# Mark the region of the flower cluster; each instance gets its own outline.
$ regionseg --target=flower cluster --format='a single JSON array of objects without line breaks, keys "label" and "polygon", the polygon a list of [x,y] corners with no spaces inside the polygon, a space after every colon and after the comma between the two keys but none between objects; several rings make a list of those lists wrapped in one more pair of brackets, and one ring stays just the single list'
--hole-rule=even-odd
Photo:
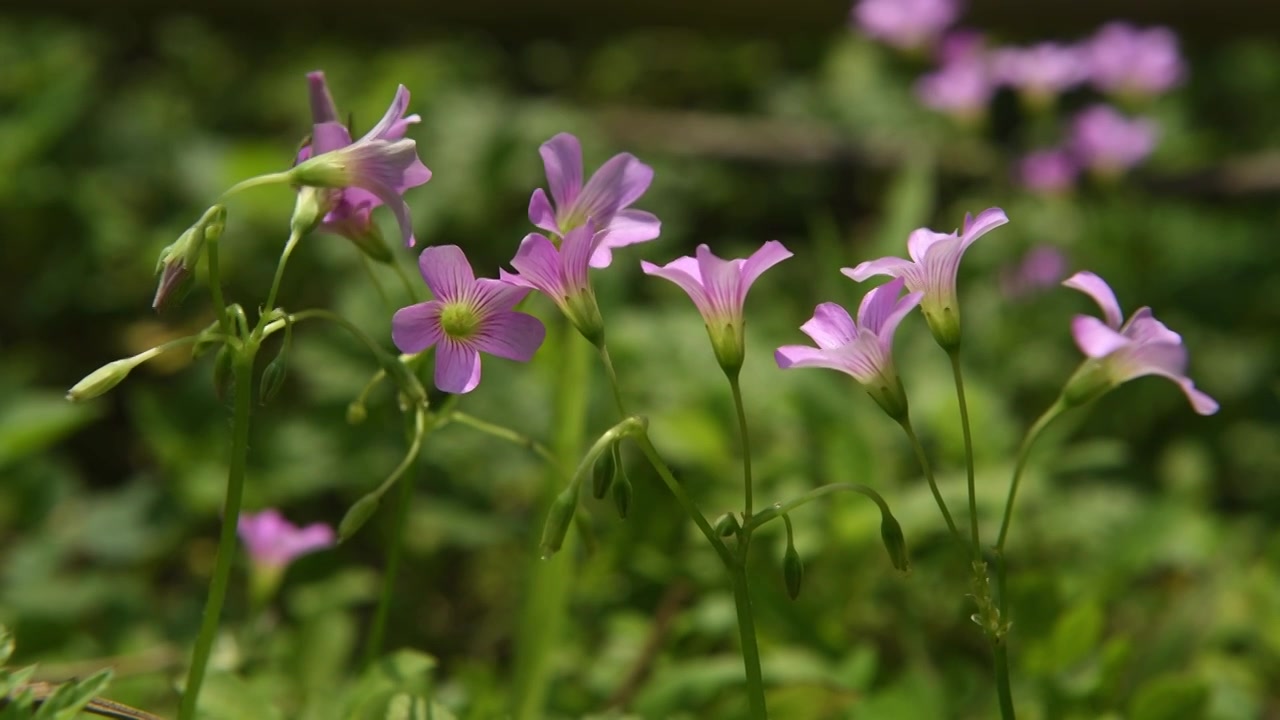
[{"label": "flower cluster", "polygon": [[[956,0],[859,0],[852,15],[861,31],[897,48],[934,47],[938,67],[916,80],[915,91],[923,105],[970,124],[983,118],[995,93],[1004,86],[1018,93],[1029,107],[1043,111],[1052,107],[1057,96],[1085,85],[1126,105],[1138,105],[1172,89],[1186,77],[1176,35],[1168,27],[1139,28],[1124,22],[1108,22],[1090,37],[1075,43],[1045,41],[1026,46],[986,47],[982,35],[967,29],[949,29],[961,13]],[[1083,169],[1105,177],[1118,175],[1137,165],[1153,151],[1160,133],[1152,119],[1128,117],[1110,105],[1096,104],[1075,115],[1068,124],[1069,132],[1061,147],[1033,149],[1016,167],[1016,175],[1025,187],[1035,192],[1058,193],[1070,188]]]}]

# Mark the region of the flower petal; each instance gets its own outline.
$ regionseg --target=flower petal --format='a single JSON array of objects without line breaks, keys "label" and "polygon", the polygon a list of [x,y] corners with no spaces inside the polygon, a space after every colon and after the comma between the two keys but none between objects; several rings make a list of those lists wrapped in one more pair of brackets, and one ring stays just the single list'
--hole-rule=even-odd
[{"label": "flower petal", "polygon": [[479,278],[471,288],[470,296],[477,312],[485,316],[501,312],[509,311],[529,294],[530,288],[524,285],[516,284],[501,279]]},{"label": "flower petal", "polygon": [[481,369],[479,352],[473,347],[450,338],[446,337],[440,343],[437,349],[434,379],[436,387],[442,391],[454,394],[461,394],[469,392],[477,386],[480,380]]},{"label": "flower petal", "polygon": [[404,85],[399,85],[392,102],[385,114],[360,140],[378,139],[390,140],[389,134],[392,130],[393,126],[404,118],[410,99],[410,93]]},{"label": "flower petal", "polygon": [[[741,268],[740,291],[744,299],[747,292],[762,273],[777,264],[793,256],[792,252],[785,248],[779,241],[773,240],[767,242],[747,259]],[[743,300],[739,300],[740,305]]]},{"label": "flower petal", "polygon": [[857,313],[857,325],[862,329],[878,335],[885,320],[894,310],[906,281],[901,278],[895,278],[884,284],[867,292],[860,303]]},{"label": "flower petal", "polygon": [[775,352],[775,360],[779,368],[785,369],[814,367],[831,369],[846,372],[845,367],[833,350],[827,350],[801,345],[790,345],[777,348]]},{"label": "flower petal", "polygon": [[592,257],[591,266],[598,268],[608,267],[612,259],[612,249],[655,239],[659,236],[661,223],[657,217],[649,212],[630,209],[624,209],[616,213],[606,229],[602,240]]},{"label": "flower petal", "polygon": [[581,192],[568,207],[567,212],[565,204],[559,207],[560,211],[575,216],[579,215],[594,222],[601,227],[609,226],[616,212],[623,207],[622,201],[626,177],[630,164],[636,159],[628,153],[622,153],[605,162],[591,177],[582,188]]},{"label": "flower petal", "polygon": [[421,121],[421,116],[417,114],[413,114],[404,117],[394,122],[382,136],[382,139],[389,140],[397,140],[403,138],[407,133],[409,126],[420,123]]},{"label": "flower petal", "polygon": [[1180,344],[1162,343],[1153,343],[1142,345],[1131,344],[1110,358],[1110,363],[1116,382],[1126,382],[1135,378],[1155,374],[1177,380],[1184,377],[1187,361],[1187,353],[1185,347]]},{"label": "flower petal", "polygon": [[474,273],[462,249],[455,245],[444,245],[425,248],[419,256],[420,271],[428,287],[436,299],[445,302],[463,297],[475,283]]},{"label": "flower petal", "polygon": [[908,247],[909,255],[914,262],[922,263],[928,252],[935,244],[958,237],[955,233],[939,233],[926,228],[920,228],[910,233],[908,240]]},{"label": "flower petal", "polygon": [[408,306],[397,311],[392,317],[392,339],[397,348],[404,353],[419,353],[438,343],[443,335],[440,323],[440,315],[443,304],[439,301],[435,300]]},{"label": "flower petal", "polygon": [[880,275],[887,275],[893,277],[905,277],[915,267],[915,263],[905,259],[896,257],[886,257],[864,262],[853,268],[842,268],[841,273],[858,282],[862,282],[873,276]]},{"label": "flower petal", "polygon": [[811,319],[802,325],[800,329],[810,337],[821,349],[833,349],[852,342],[859,334],[852,318],[845,308],[835,303],[828,302],[817,305]]},{"label": "flower petal", "polygon": [[724,320],[741,316],[742,305],[739,300],[744,294],[740,290],[742,260],[727,260],[714,255],[707,244],[700,244],[696,249],[695,254],[706,303],[699,305],[699,309],[707,319],[714,317]]},{"label": "flower petal", "polygon": [[307,74],[310,104],[313,121],[313,124],[329,123],[337,120],[337,111],[329,90],[325,76],[322,71],[314,71]]},{"label": "flower petal", "polygon": [[976,218],[966,215],[962,231],[963,243],[965,249],[979,238],[994,229],[1009,222],[1008,217],[1002,209],[997,207],[993,207],[981,212]]},{"label": "flower petal", "polygon": [[589,285],[589,262],[602,238],[602,234],[595,232],[595,225],[589,221],[584,225],[574,229],[563,236],[560,248],[560,270],[563,280],[565,293],[575,293],[586,289]]},{"label": "flower petal", "polygon": [[676,284],[686,292],[700,311],[709,304],[704,288],[698,261],[694,257],[685,256],[676,259],[666,265],[661,267],[646,261],[641,261],[641,268],[646,274],[666,279]]},{"label": "flower petal", "polygon": [[474,345],[476,349],[501,358],[523,362],[529,361],[545,339],[545,327],[538,319],[525,313],[505,311],[494,314],[487,319],[474,340]]},{"label": "flower petal", "polygon": [[624,153],[620,156],[627,158],[620,182],[618,209],[626,208],[640,198],[647,190],[651,184],[655,173],[652,168],[628,153]]},{"label": "flower petal", "polygon": [[528,210],[528,216],[531,223],[548,233],[559,234],[559,227],[555,219],[555,213],[543,189],[539,188],[532,193]]},{"label": "flower petal", "polygon": [[1122,335],[1109,327],[1102,321],[1092,316],[1078,315],[1072,320],[1072,335],[1078,347],[1088,358],[1103,358],[1129,345],[1130,341]]},{"label": "flower petal", "polygon": [[1141,307],[1134,313],[1120,330],[1125,336],[1138,343],[1165,343],[1182,344],[1181,336],[1170,329],[1154,317],[1149,307]]},{"label": "flower petal", "polygon": [[500,274],[502,280],[534,288],[555,299],[564,296],[564,283],[559,252],[549,238],[537,233],[529,233],[522,241],[516,254],[510,263],[520,275]]},{"label": "flower petal", "polygon": [[1216,413],[1219,409],[1219,403],[1210,396],[1196,388],[1194,384],[1189,378],[1184,377],[1176,381],[1187,397],[1195,412],[1201,415],[1211,415]]},{"label": "flower petal", "polygon": [[312,139],[309,148],[312,156],[329,152],[348,146],[352,143],[349,131],[344,125],[335,121],[314,124],[312,132]]},{"label": "flower petal", "polygon": [[567,133],[560,133],[541,145],[539,151],[542,158],[552,198],[558,206],[562,208],[575,202],[582,188],[583,164],[581,145],[574,135]]},{"label": "flower petal", "polygon": [[1106,324],[1113,329],[1120,330],[1122,322],[1122,313],[1114,292],[1104,280],[1094,273],[1082,270],[1061,283],[1067,287],[1080,291],[1093,298],[1103,311]]},{"label": "flower petal", "polygon": [[287,556],[288,562],[300,556],[328,548],[334,544],[335,536],[333,529],[324,523],[313,523],[285,536],[282,543],[282,554]]}]

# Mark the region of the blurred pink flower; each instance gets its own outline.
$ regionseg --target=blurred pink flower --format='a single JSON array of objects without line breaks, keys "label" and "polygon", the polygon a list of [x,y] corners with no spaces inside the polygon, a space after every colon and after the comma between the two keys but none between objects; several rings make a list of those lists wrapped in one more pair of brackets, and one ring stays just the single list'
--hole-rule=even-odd
[{"label": "blurred pink flower", "polygon": [[1185,72],[1176,34],[1168,28],[1158,27],[1143,30],[1123,22],[1112,22],[1102,27],[1086,45],[1092,84],[1101,91],[1126,95],[1155,95],[1168,90],[1183,79]]},{"label": "blurred pink flower", "polygon": [[995,50],[992,54],[993,71],[999,81],[1033,97],[1053,97],[1083,82],[1088,76],[1088,64],[1084,53],[1076,47],[1054,42],[1044,42],[1026,47],[1008,47]]},{"label": "blurred pink flower", "polygon": [[1046,244],[1035,247],[1028,251],[1018,263],[1011,267],[1006,267],[1001,274],[1001,284],[1004,294],[1010,298],[1018,298],[1038,293],[1056,285],[1066,275],[1067,259],[1063,251],[1055,246]]},{"label": "blurred pink flower", "polygon": [[316,523],[300,528],[292,524],[275,509],[268,509],[258,513],[242,513],[238,519],[237,530],[254,564],[262,567],[278,569],[286,566],[300,556],[331,547],[335,541],[334,531],[326,524]]},{"label": "blurred pink flower", "polygon": [[1073,187],[1079,174],[1080,169],[1076,161],[1066,149],[1054,148],[1033,151],[1024,156],[1017,164],[1016,178],[1021,185],[1031,191],[1048,194],[1061,193]]},{"label": "blurred pink flower", "polygon": [[967,56],[961,56],[944,64],[934,72],[923,76],[916,82],[915,93],[924,106],[965,119],[971,119],[983,115],[996,89],[987,59],[979,53]]},{"label": "blurred pink flower", "polygon": [[950,31],[939,42],[936,55],[938,62],[945,65],[951,62],[979,57],[986,53],[986,38],[984,34],[972,29],[963,28]]},{"label": "blurred pink flower", "polygon": [[1158,137],[1158,129],[1154,121],[1142,118],[1129,119],[1111,106],[1098,104],[1084,110],[1075,117],[1072,128],[1071,147],[1076,158],[1087,168],[1105,175],[1117,175],[1133,167],[1142,161],[1154,150]]},{"label": "blurred pink flower", "polygon": [[900,49],[916,49],[933,43],[959,16],[960,8],[957,0],[860,0],[852,11],[853,20],[868,35]]}]

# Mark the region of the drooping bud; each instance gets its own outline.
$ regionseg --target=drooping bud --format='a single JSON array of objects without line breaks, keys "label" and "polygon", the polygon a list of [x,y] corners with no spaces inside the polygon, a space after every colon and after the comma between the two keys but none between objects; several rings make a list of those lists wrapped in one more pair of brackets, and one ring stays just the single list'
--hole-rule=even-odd
[{"label": "drooping bud", "polygon": [[351,506],[339,524],[338,533],[338,542],[345,542],[367,522],[377,510],[380,504],[381,496],[375,491],[364,496]]},{"label": "drooping bud", "polygon": [[789,536],[783,562],[784,579],[788,595],[793,600],[797,599],[800,592],[804,572],[803,563]]},{"label": "drooping bud", "polygon": [[615,443],[611,447],[609,452],[601,455],[597,460],[593,469],[592,495],[597,499],[603,499],[610,488],[619,470],[621,463],[619,444]]},{"label": "drooping bud", "polygon": [[189,288],[206,240],[216,241],[220,237],[225,226],[226,211],[223,205],[214,205],[206,211],[199,221],[188,229],[172,244],[164,249],[159,258],[156,271],[160,278],[152,307],[158,311],[179,300]]},{"label": "drooping bud", "polygon": [[141,362],[135,357],[113,361],[103,366],[94,371],[74,385],[66,394],[66,399],[73,402],[83,402],[97,397],[106,393],[126,378],[133,368]]},{"label": "drooping bud", "polygon": [[612,491],[613,497],[617,511],[621,519],[625,520],[628,516],[633,494],[633,490],[631,482],[624,472],[620,472],[613,483]]},{"label": "drooping bud", "polygon": [[714,528],[719,536],[724,537],[730,537],[736,535],[740,529],[740,525],[736,516],[732,513],[725,513],[717,519]]},{"label": "drooping bud", "polygon": [[286,320],[283,340],[279,352],[265,367],[261,378],[259,390],[259,398],[260,404],[264,405],[271,401],[278,393],[283,384],[287,370],[287,362],[291,345],[291,330],[292,324]]},{"label": "drooping bud", "polygon": [[227,345],[223,345],[215,356],[213,371],[213,381],[215,394],[220,400],[224,400],[230,393],[235,381],[233,369],[234,356],[231,347]]},{"label": "drooping bud", "polygon": [[881,536],[894,568],[903,572],[907,572],[911,569],[904,535],[899,523],[894,516],[886,512],[882,512]]},{"label": "drooping bud", "polygon": [[540,546],[541,559],[548,559],[560,550],[573,519],[577,504],[576,486],[571,485],[559,494],[551,505],[543,531]]}]

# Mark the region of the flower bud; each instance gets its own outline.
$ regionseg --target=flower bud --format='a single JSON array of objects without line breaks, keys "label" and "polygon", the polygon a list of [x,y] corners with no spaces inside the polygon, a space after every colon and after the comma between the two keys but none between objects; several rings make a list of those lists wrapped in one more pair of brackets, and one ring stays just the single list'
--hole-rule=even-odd
[{"label": "flower bud", "polygon": [[213,371],[213,381],[215,394],[220,400],[224,400],[230,393],[235,381],[233,369],[233,351],[229,346],[223,345],[215,356]]},{"label": "flower bud", "polygon": [[126,378],[131,371],[140,362],[136,357],[117,360],[100,367],[78,382],[67,392],[66,399],[73,402],[83,402],[97,397],[106,393]]},{"label": "flower bud", "polygon": [[882,512],[881,536],[894,568],[905,573],[911,569],[904,535],[900,526],[895,517],[887,512]]},{"label": "flower bud", "polygon": [[576,486],[571,485],[558,495],[551,506],[543,531],[540,546],[541,559],[548,559],[559,551],[570,526],[577,506]]},{"label": "flower bud", "polygon": [[792,542],[788,539],[787,547],[784,555],[783,564],[784,577],[787,593],[792,600],[797,599],[800,592],[804,571],[801,559]]},{"label": "flower bud", "polygon": [[361,400],[351,401],[347,409],[346,416],[347,423],[351,425],[358,425],[363,423],[367,418],[367,410],[365,405]]},{"label": "flower bud", "polygon": [[314,229],[332,208],[334,193],[329,189],[304,186],[299,188],[296,198],[294,211],[290,221],[290,232],[299,237],[304,236]]},{"label": "flower bud", "polygon": [[621,464],[620,451],[618,444],[614,443],[610,448],[609,452],[601,455],[597,460],[593,469],[592,495],[597,499],[603,499],[610,488]]},{"label": "flower bud", "polygon": [[181,299],[189,289],[193,275],[203,251],[205,240],[216,241],[221,235],[225,226],[226,211],[223,205],[214,205],[208,209],[197,223],[190,227],[172,244],[162,251],[157,264],[157,272],[160,276],[156,294],[153,300],[153,308],[158,311]]},{"label": "flower bud", "polygon": [[366,523],[379,508],[381,496],[375,491],[364,496],[351,506],[339,524],[338,533],[338,542],[345,542]]},{"label": "flower bud", "polygon": [[259,398],[260,404],[265,405],[277,395],[283,384],[287,370],[287,363],[289,351],[291,344],[291,323],[286,321],[284,336],[279,352],[265,367],[261,378],[259,390]]},{"label": "flower bud", "polygon": [[724,537],[730,537],[736,535],[740,529],[740,525],[736,516],[732,513],[725,513],[717,519],[714,528],[719,536]]},{"label": "flower bud", "polygon": [[620,518],[625,520],[628,516],[633,494],[633,489],[631,483],[624,472],[620,472],[615,479],[612,489],[612,493],[616,508]]}]

